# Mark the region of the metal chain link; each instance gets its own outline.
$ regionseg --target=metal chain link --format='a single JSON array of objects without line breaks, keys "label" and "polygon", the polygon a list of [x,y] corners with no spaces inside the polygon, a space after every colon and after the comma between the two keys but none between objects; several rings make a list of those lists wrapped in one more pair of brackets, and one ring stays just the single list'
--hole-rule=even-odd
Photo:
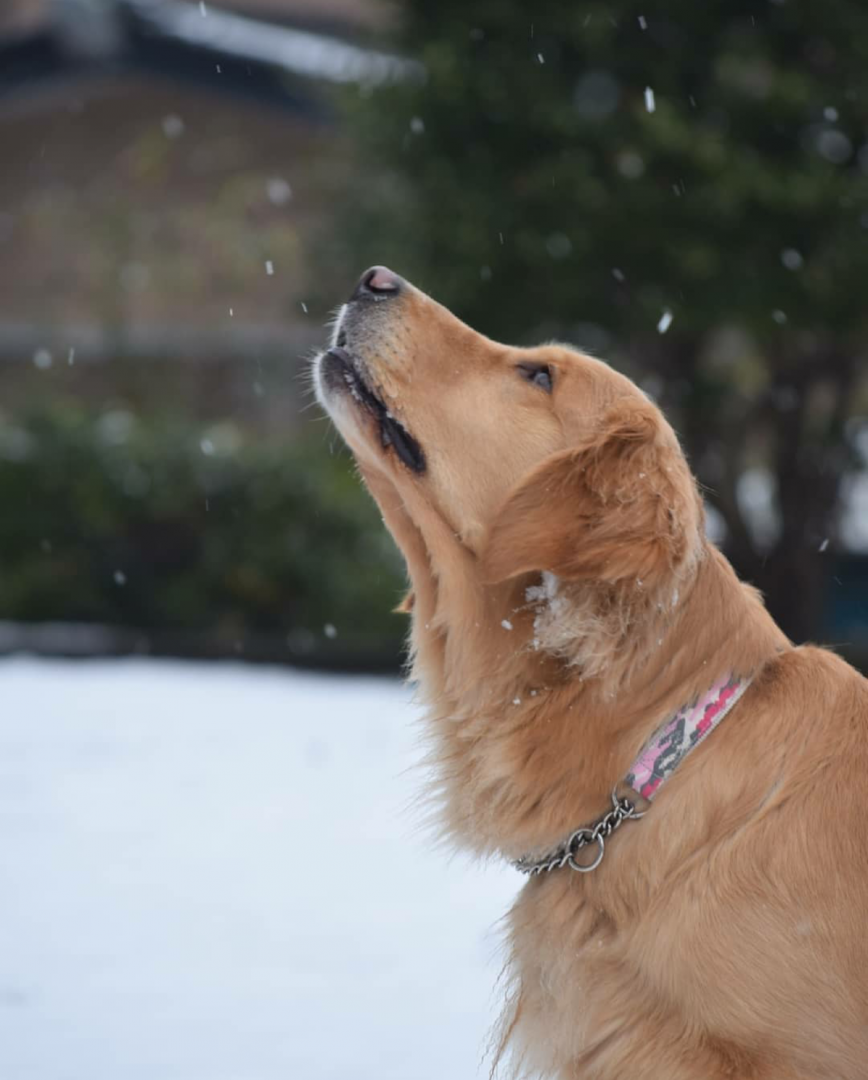
[{"label": "metal chain link", "polygon": [[[526,855],[511,864],[520,872],[529,876],[534,876],[567,866],[580,873],[590,872],[599,866],[605,854],[605,841],[626,820],[638,820],[644,816],[644,812],[638,812],[633,802],[625,797],[619,797],[615,789],[611,792],[612,808],[592,825],[579,828],[561,845],[538,860]],[[586,865],[576,862],[575,858],[580,849],[597,844],[597,852],[592,862]]]}]

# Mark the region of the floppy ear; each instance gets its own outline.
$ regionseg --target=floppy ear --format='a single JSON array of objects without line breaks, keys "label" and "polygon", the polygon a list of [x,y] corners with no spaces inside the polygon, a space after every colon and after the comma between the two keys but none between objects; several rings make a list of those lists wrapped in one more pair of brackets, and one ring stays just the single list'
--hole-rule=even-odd
[{"label": "floppy ear", "polygon": [[528,572],[547,570],[564,579],[612,581],[632,577],[649,584],[682,562],[695,540],[701,513],[694,483],[673,433],[651,402],[634,401],[613,408],[590,443],[554,454],[523,479],[508,497],[493,521],[481,559],[482,580],[493,584]]}]

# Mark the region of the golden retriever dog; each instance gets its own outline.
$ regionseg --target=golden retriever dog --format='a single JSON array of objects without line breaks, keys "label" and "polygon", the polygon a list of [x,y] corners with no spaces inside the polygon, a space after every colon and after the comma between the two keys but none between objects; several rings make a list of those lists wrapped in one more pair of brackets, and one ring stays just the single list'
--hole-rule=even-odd
[{"label": "golden retriever dog", "polygon": [[[531,874],[508,918],[509,990],[496,1057],[520,1075],[595,1080],[812,1080],[868,1077],[868,683],[842,660],[818,647],[794,647],[705,534],[702,501],[674,432],[656,406],[632,382],[599,360],[562,345],[518,349],[488,340],[390,270],[377,266],[364,275],[336,322],[331,346],[315,362],[316,393],[357,459],[359,469],[407,563],[413,673],[427,707],[444,827],[455,841],[481,856],[501,856]],[[656,790],[634,779],[644,747],[687,716],[694,748]],[[688,719],[710,693],[717,695],[698,725]],[[697,746],[717,712],[725,717]]]}]

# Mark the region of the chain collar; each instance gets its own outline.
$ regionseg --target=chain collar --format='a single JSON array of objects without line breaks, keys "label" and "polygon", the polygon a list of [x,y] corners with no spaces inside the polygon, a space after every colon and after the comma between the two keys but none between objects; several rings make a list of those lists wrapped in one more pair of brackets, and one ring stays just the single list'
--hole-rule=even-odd
[{"label": "chain collar", "polygon": [[[634,804],[628,797],[620,797],[614,789],[611,794],[612,808],[592,825],[583,827],[575,831],[566,842],[539,859],[533,859],[526,855],[511,864],[524,875],[534,876],[567,866],[578,872],[586,873],[596,869],[602,861],[605,851],[605,840],[626,820],[638,820],[644,816],[644,812],[637,812]],[[595,844],[598,848],[591,863],[585,864],[576,861],[576,857],[581,850]]]},{"label": "chain collar", "polygon": [[[682,761],[724,718],[740,698],[752,681],[728,673],[701,696],[673,713],[653,734],[643,747],[623,782],[628,788],[650,802]],[[605,842],[625,820],[639,820],[648,811],[638,812],[634,800],[613,790],[611,796],[612,808],[590,825],[581,827],[572,833],[564,843],[540,857],[526,855],[512,862],[515,869],[528,876],[535,876],[568,866],[579,873],[586,873],[596,869],[605,855]],[[590,864],[579,862],[576,857],[582,849],[594,845],[597,849]]]}]

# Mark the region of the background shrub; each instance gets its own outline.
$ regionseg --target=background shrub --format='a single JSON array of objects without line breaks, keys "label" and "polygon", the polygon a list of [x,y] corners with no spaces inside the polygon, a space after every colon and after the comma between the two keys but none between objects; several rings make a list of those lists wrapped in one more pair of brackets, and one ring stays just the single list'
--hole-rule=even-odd
[{"label": "background shrub", "polygon": [[247,652],[250,642],[267,640],[269,656],[279,641],[291,658],[380,665],[395,663],[404,629],[403,620],[391,614],[403,584],[399,557],[342,449],[326,453],[321,442],[252,439],[231,421],[205,426],[177,416],[138,416],[121,409],[97,413],[75,406],[54,404],[0,423],[0,564],[0,619],[29,622],[46,620],[105,623],[153,632],[182,632],[211,639],[210,650]]}]

